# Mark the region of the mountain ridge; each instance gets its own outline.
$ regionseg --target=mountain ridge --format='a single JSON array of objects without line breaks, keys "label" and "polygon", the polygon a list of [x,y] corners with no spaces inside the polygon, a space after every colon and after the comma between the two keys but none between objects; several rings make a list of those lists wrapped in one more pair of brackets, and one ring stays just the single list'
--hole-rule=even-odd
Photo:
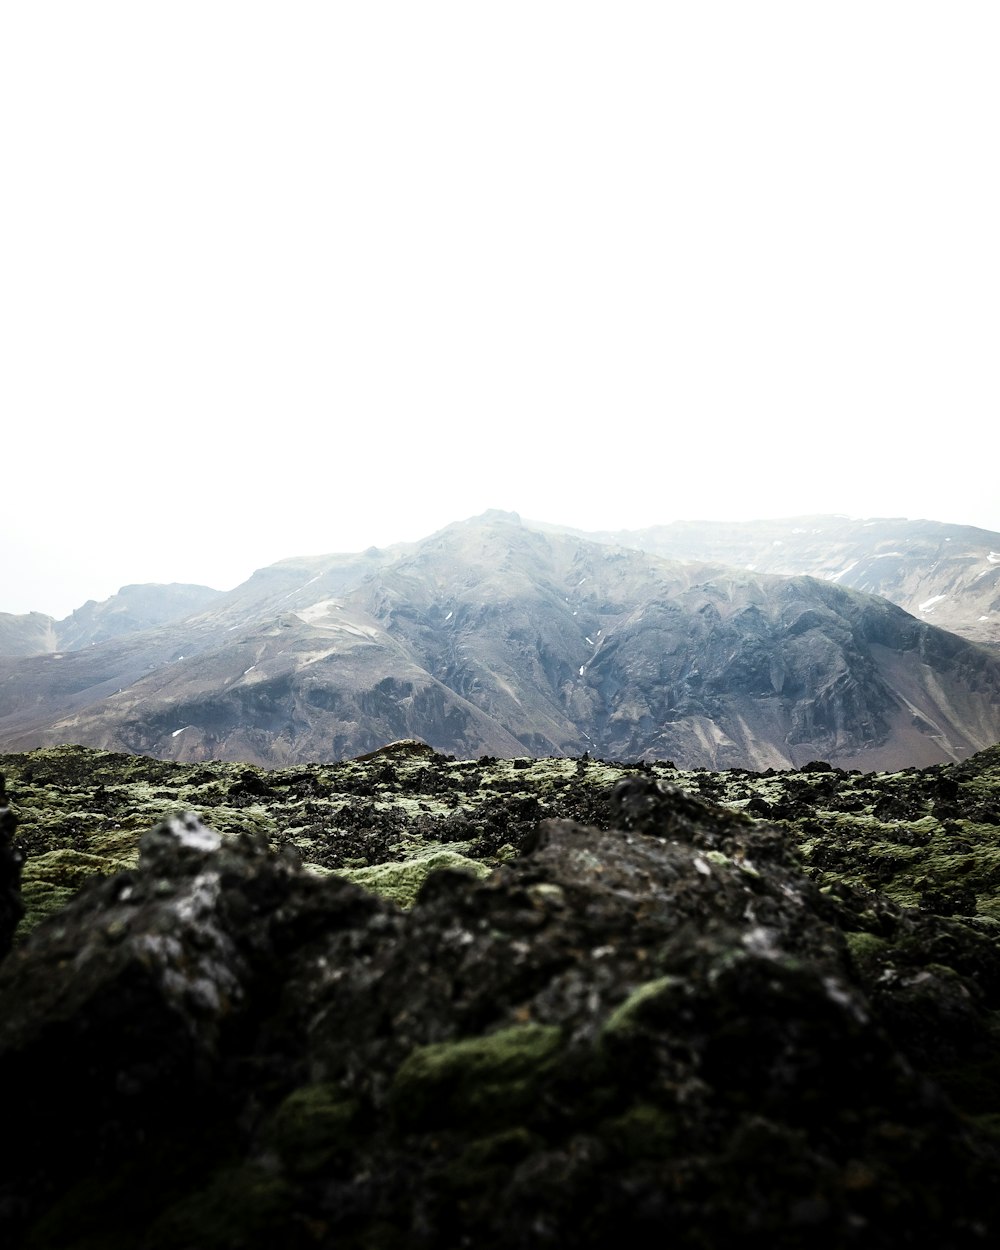
[{"label": "mountain ridge", "polygon": [[266,765],[361,754],[395,738],[420,737],[444,752],[463,756],[596,754],[611,758],[672,758],[687,766],[791,767],[822,757],[848,767],[881,768],[959,759],[1000,739],[1000,660],[985,648],[916,619],[888,601],[829,581],[680,561],[523,524],[516,514],[493,513],[448,526],[418,543],[345,555],[294,558],[266,568],[186,618],[59,655],[0,660],[0,746],[16,750],[68,741],[177,759],[242,759]]},{"label": "mountain ridge", "polygon": [[580,533],[592,540],[631,547],[670,558],[706,560],[785,575],[807,574],[886,597],[914,615],[976,641],[1000,647],[1000,533],[970,526],[901,518],[860,519],[843,516],[807,516],[745,522],[679,522],[642,529]]},{"label": "mountain ridge", "polygon": [[60,621],[45,613],[10,614],[0,612],[0,656],[10,657],[43,655],[79,649],[187,617],[221,596],[223,592],[202,585],[183,583],[142,583],[123,585],[116,594],[102,601],[89,600]]}]

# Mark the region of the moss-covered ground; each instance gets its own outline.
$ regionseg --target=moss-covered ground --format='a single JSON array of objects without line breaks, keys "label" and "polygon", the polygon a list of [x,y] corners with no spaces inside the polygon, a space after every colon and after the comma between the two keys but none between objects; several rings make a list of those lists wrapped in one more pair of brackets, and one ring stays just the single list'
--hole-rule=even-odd
[{"label": "moss-covered ground", "polygon": [[26,910],[20,936],[69,899],[92,876],[109,875],[136,864],[138,836],[168,815],[192,810],[221,834],[263,833],[274,848],[293,846],[307,865],[322,873],[338,872],[407,906],[428,873],[440,868],[464,868],[479,875],[521,852],[544,817],[569,817],[608,828],[610,790],[621,778],[644,774],[786,830],[806,870],[824,888],[844,883],[881,893],[900,905],[966,919],[982,929],[1000,932],[1000,746],[962,763],[888,774],[845,772],[820,763],[789,772],[678,770],[668,763],[641,764],[565,758],[457,761],[414,744],[353,761],[267,770],[232,763],[184,764],[68,746],[0,757],[25,859],[22,889]]},{"label": "moss-covered ground", "polygon": [[[994,1244],[1000,1217],[1000,747],[958,764],[886,774],[844,772],[819,761],[795,772],[681,771],[670,765],[578,759],[451,761],[418,744],[397,745],[359,760],[267,771],[234,764],[186,765],[67,747],[0,757],[24,862],[25,932],[94,877],[129,874],[96,886],[4,960],[0,1087],[11,1124],[0,1185],[0,1215],[26,1246],[79,1250],[300,1247],[607,1246],[622,1234],[633,1245],[897,1248]],[[226,840],[152,836],[134,873],[140,836],[166,816],[193,810]],[[310,871],[265,850],[294,850]]]}]

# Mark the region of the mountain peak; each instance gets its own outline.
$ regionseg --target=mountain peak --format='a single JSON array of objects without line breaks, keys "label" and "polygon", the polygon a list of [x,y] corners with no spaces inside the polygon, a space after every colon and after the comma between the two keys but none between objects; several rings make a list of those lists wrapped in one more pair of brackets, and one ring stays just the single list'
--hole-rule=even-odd
[{"label": "mountain peak", "polygon": [[520,526],[522,523],[520,515],[515,511],[508,511],[492,508],[488,509],[478,516],[469,519],[475,521],[500,522]]}]

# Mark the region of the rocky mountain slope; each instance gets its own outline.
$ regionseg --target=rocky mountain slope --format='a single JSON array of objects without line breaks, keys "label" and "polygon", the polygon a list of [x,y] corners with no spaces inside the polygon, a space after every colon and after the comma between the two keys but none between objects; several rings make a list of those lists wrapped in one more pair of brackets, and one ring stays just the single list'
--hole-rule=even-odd
[{"label": "rocky mountain slope", "polygon": [[884,767],[959,759],[1000,739],[1000,661],[984,649],[913,618],[883,599],[811,578],[786,578],[710,565],[683,563],[526,527],[515,516],[494,513],[449,527],[421,543],[398,548],[281,562],[182,621],[61,655],[0,661],[0,743],[15,749],[68,741],[187,760],[240,759],[266,764],[350,756],[402,737],[419,737],[452,754],[567,754],[667,758],[684,765],[784,767],[822,756],[845,766]]},{"label": "rocky mountain slope", "polygon": [[0,657],[36,656],[80,649],[181,619],[204,608],[223,593],[203,586],[175,583],[130,585],[123,586],[117,594],[101,602],[91,600],[62,620],[34,612],[22,615],[0,613]]},{"label": "rocky mountain slope", "polygon": [[[1000,1072],[999,753],[891,776],[843,772],[817,762],[797,773],[714,773],[578,760],[449,761],[413,743],[357,761],[267,773],[234,765],[188,765],[63,748],[1,759],[17,833],[0,821],[0,899],[16,896],[17,863],[83,876],[85,856],[103,877],[83,886],[0,963],[0,1101],[12,1130],[0,1135],[0,1235],[9,1247],[55,1248],[417,1247],[655,1246],[986,1247],[1000,1234]],[[168,822],[142,832],[157,809]]]},{"label": "rocky mountain slope", "polygon": [[610,531],[586,537],[620,546],[633,547],[671,559],[715,562],[768,573],[814,576],[850,588],[884,596],[915,616],[979,642],[1000,646],[1000,533],[934,521],[879,518],[863,520],[823,515],[743,523],[715,522],[681,522],[635,531]]},{"label": "rocky mountain slope", "polygon": [[45,614],[33,612],[26,614],[0,613],[0,656],[7,657],[28,656],[49,653],[58,650],[58,642],[55,619]]}]

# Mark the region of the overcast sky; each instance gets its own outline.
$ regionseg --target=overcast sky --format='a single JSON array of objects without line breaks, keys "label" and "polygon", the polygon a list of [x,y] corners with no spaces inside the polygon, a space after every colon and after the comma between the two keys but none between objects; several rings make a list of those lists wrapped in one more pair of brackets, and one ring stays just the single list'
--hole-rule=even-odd
[{"label": "overcast sky", "polygon": [[731,2],[301,2],[9,2],[0,7],[0,524],[0,610],[59,615],[132,581],[196,581],[227,589],[281,556],[353,549],[416,537],[491,506],[585,528],[639,526],[683,518],[747,518],[815,512],[926,517],[999,529],[1000,5],[990,2]]}]

